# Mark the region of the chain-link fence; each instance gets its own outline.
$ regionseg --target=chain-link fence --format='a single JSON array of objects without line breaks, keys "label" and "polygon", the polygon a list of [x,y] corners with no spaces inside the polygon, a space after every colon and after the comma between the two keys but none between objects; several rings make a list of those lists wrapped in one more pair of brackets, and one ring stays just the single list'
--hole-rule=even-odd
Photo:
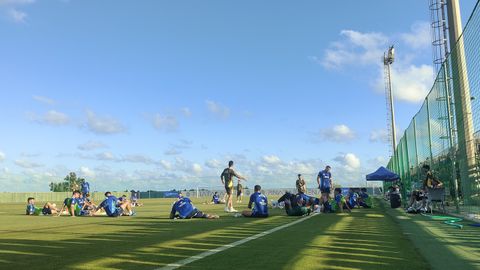
[{"label": "chain-link fence", "polygon": [[[480,8],[478,2],[465,27],[462,35],[443,64],[430,91],[418,113],[414,117],[397,145],[396,150],[388,164],[388,168],[397,173],[401,176],[401,183],[404,196],[408,196],[413,190],[422,188],[426,176],[422,169],[423,165],[428,165],[432,168],[435,177],[444,183],[447,192],[447,200],[451,206],[451,211],[459,210],[464,214],[477,217],[480,213],[480,180],[479,176],[480,158],[480,33]],[[467,93],[471,96],[461,95]],[[473,156],[473,161],[468,159]]]}]

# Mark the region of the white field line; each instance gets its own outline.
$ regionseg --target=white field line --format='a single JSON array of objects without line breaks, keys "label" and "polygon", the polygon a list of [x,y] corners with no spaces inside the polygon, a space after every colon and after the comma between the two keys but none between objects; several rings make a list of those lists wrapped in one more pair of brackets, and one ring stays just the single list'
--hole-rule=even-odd
[{"label": "white field line", "polygon": [[316,215],[312,215],[305,217],[293,222],[277,227],[272,229],[249,237],[230,244],[225,245],[218,248],[207,251],[202,253],[177,262],[170,264],[166,266],[155,269],[156,270],[174,270],[210,256],[224,251],[233,248],[262,237],[276,232],[289,227],[293,226],[311,218]]}]

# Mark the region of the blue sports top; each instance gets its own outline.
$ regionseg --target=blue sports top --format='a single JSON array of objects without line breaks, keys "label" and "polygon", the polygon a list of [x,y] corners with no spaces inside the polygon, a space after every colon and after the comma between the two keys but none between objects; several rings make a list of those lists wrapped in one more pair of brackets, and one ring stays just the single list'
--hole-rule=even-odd
[{"label": "blue sports top", "polygon": [[90,193],[90,186],[88,182],[84,182],[81,187],[82,189],[82,193],[86,193],[84,194]]},{"label": "blue sports top", "polygon": [[99,209],[103,208],[107,214],[109,216],[113,215],[116,212],[117,208],[117,203],[118,199],[114,196],[109,196],[98,206],[98,210]]},{"label": "blue sports top", "polygon": [[251,195],[249,205],[253,205],[252,214],[255,215],[268,215],[268,201],[267,197],[263,194],[259,192],[256,192]]},{"label": "blue sports top", "polygon": [[190,216],[196,209],[189,198],[183,197],[185,198],[181,198],[176,202],[174,203],[172,207],[171,214],[175,215],[178,211],[180,218],[184,219]]},{"label": "blue sports top", "polygon": [[318,177],[320,177],[321,181],[320,184],[320,188],[331,188],[330,182],[331,178],[331,173],[324,170],[319,172]]}]

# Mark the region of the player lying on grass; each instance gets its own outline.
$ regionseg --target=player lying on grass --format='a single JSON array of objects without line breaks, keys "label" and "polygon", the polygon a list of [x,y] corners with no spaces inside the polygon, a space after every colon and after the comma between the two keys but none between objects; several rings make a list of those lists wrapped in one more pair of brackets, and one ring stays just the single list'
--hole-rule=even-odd
[{"label": "player lying on grass", "polygon": [[184,197],[180,194],[177,199],[177,200],[172,206],[171,212],[170,215],[170,219],[177,219],[175,218],[184,219],[192,219],[196,218],[213,219],[217,219],[220,217],[217,215],[206,214],[201,211],[200,211],[194,206],[189,198],[185,197]]},{"label": "player lying on grass", "polygon": [[261,192],[261,186],[257,184],[254,188],[254,193],[250,196],[250,200],[248,206],[250,210],[246,210],[242,212],[243,217],[262,218],[267,218],[268,216],[268,201],[267,197],[263,194]]},{"label": "player lying on grass", "polygon": [[367,208],[371,208],[373,207],[373,203],[371,198],[367,192],[367,190],[366,188],[362,188],[359,194],[358,200],[358,204],[360,207]]},{"label": "player lying on grass", "polygon": [[282,196],[278,201],[280,203],[284,202],[285,206],[285,210],[288,216],[303,216],[311,214],[318,207],[319,199],[313,198],[301,193],[296,195],[288,192]]},{"label": "player lying on grass", "polygon": [[339,213],[337,212],[343,213],[344,210],[347,210],[348,212],[352,212],[348,205],[345,198],[342,194],[342,192],[341,188],[336,188],[334,192],[334,199],[332,199],[324,203],[324,212],[327,213]]},{"label": "player lying on grass", "polygon": [[27,200],[26,216],[27,215],[32,215],[36,216],[43,215],[54,215],[58,213],[58,208],[57,210],[56,205],[48,202],[45,204],[43,208],[39,208],[35,206],[35,198],[31,197]]},{"label": "player lying on grass", "polygon": [[105,192],[105,199],[97,208],[97,212],[103,209],[107,215],[109,217],[132,216],[136,215],[134,214],[136,213],[132,210],[132,206],[130,202],[131,201],[125,200],[123,202],[119,200],[109,192]]}]

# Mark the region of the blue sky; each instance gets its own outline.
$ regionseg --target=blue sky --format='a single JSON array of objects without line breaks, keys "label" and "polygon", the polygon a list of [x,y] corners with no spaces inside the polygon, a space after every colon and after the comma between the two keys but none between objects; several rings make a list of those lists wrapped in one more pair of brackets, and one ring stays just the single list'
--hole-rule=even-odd
[{"label": "blue sky", "polygon": [[[388,161],[388,146],[385,140],[386,114],[381,61],[382,52],[391,44],[397,45],[397,60],[393,70],[399,128],[406,128],[432,84],[433,78],[427,1],[410,0],[400,1],[282,1],[84,1],[0,0],[0,75],[0,99],[2,131],[0,137],[0,191],[48,191],[48,182],[60,180],[72,170],[89,179],[96,190],[159,189],[219,186],[219,174],[231,158],[237,162],[237,169],[254,183],[259,183],[266,187],[289,187],[298,173],[304,173],[312,187],[315,173],[327,164],[332,165],[335,180],[345,186],[363,183],[364,175]],[[461,0],[464,23],[474,6],[475,0]]]}]

